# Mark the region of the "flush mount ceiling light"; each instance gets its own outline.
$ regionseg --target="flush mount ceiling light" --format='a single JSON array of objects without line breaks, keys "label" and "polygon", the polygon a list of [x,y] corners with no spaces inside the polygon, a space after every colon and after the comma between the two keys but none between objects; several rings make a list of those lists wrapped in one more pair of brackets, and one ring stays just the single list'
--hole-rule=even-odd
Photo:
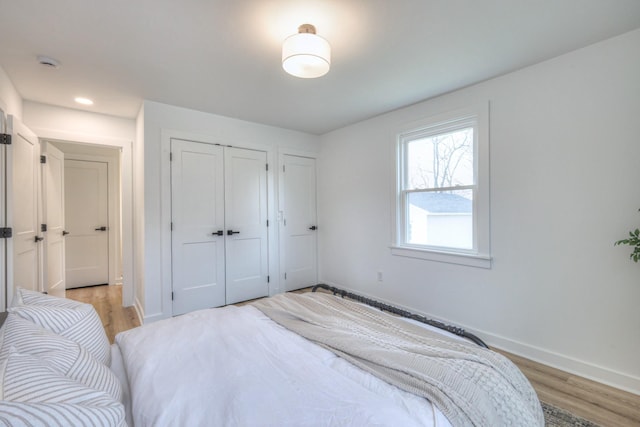
[{"label": "flush mount ceiling light", "polygon": [[94,102],[90,99],[82,97],[77,97],[73,100],[75,100],[75,102],[80,104],[89,106],[94,104]]},{"label": "flush mount ceiling light", "polygon": [[298,34],[290,36],[284,40],[282,50],[282,67],[288,73],[294,76],[302,78],[316,78],[324,75],[330,70],[331,54],[331,48],[328,42],[323,38],[317,35],[315,27],[310,24],[304,24],[298,27]]}]

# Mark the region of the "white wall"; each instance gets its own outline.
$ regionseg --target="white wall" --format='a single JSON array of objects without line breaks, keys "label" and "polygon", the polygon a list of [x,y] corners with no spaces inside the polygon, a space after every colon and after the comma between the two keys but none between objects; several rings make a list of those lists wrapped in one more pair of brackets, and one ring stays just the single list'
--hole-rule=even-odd
[{"label": "white wall", "polygon": [[[640,31],[635,31],[531,67],[323,135],[319,165],[319,268],[322,281],[392,302],[466,327],[493,345],[584,376],[640,393],[640,266],[628,260],[629,249],[612,245],[640,223],[640,135]],[[406,123],[489,99],[490,105],[491,242],[493,265],[490,270],[433,262],[390,255],[392,196],[394,186],[393,131]],[[383,272],[384,282],[377,282],[377,271]]]},{"label": "white wall", "polygon": [[[170,263],[170,241],[166,236],[170,221],[170,208],[168,192],[162,189],[168,186],[166,182],[169,169],[167,144],[169,136],[178,136],[198,141],[212,141],[240,147],[261,147],[267,151],[269,162],[275,164],[278,153],[305,151],[312,152],[317,150],[318,137],[314,135],[268,126],[149,101],[145,101],[140,118],[144,123],[144,128],[137,131],[144,134],[144,157],[137,157],[135,168],[138,172],[142,166],[144,173],[142,183],[136,183],[136,187],[144,186],[144,197],[143,204],[137,205],[135,215],[137,221],[143,221],[144,237],[143,247],[144,269],[139,278],[144,287],[140,292],[142,310],[146,322],[164,318],[171,316],[171,288],[169,272],[166,268]],[[273,240],[276,233],[270,232],[270,276],[277,279],[277,246]],[[270,223],[276,224],[274,196],[275,197],[274,168],[270,168],[270,181],[269,186],[272,190],[269,195]],[[272,280],[270,286],[277,286],[277,280]]]},{"label": "white wall", "polygon": [[72,134],[81,142],[95,143],[96,138],[107,140],[120,140],[133,141],[135,137],[135,121],[130,119],[55,106],[25,100],[23,108],[24,121],[34,132],[37,128],[40,133],[50,135],[61,133]]},{"label": "white wall", "polygon": [[22,118],[22,105],[23,101],[21,96],[4,70],[0,66],[0,108],[7,114],[12,115],[20,119]]}]

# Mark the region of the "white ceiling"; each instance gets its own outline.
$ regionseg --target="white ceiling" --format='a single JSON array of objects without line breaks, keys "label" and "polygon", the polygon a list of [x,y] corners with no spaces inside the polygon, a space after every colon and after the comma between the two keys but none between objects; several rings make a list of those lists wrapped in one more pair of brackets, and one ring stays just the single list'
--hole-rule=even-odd
[{"label": "white ceiling", "polygon": [[[229,0],[0,0],[0,64],[25,100],[126,117],[135,117],[143,99],[150,100],[271,125],[319,134],[529,65],[640,27],[640,0]],[[303,23],[310,23],[332,44],[332,68],[326,76],[311,80],[290,77],[280,68],[281,41]],[[36,56],[43,54],[56,58],[63,64],[56,70],[38,65]],[[79,95],[93,98],[95,106],[80,108],[72,99]]]}]

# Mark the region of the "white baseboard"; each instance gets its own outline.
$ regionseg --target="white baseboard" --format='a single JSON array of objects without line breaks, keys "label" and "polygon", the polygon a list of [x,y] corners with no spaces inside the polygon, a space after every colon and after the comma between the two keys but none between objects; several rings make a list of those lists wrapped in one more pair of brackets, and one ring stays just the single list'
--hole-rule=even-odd
[{"label": "white baseboard", "polygon": [[482,337],[486,343],[495,348],[503,350],[553,368],[578,376],[592,380],[621,390],[640,395],[640,378],[577,359],[534,346],[519,342],[497,335],[486,332],[465,327],[470,332]]},{"label": "white baseboard", "polygon": [[403,306],[391,301],[386,301],[376,296],[372,295],[337,284],[329,282],[323,282],[328,285],[353,292],[368,298],[393,305],[399,308],[448,324],[458,326],[479,337],[489,345],[496,348],[553,368],[625,391],[640,395],[640,377],[630,375],[554,352],[485,331],[473,328],[450,320],[437,317],[424,312],[417,311],[415,308]]},{"label": "white baseboard", "polygon": [[171,317],[164,313],[157,313],[143,317],[144,321],[145,324],[150,323],[161,320]]},{"label": "white baseboard", "polygon": [[138,320],[141,325],[144,324],[144,310],[141,303],[137,297],[136,295],[134,303],[134,307]]}]

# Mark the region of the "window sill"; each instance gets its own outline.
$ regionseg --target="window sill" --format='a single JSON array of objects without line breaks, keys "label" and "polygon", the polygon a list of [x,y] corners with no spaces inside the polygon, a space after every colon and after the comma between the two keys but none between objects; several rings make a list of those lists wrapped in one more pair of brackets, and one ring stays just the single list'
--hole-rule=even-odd
[{"label": "window sill", "polygon": [[450,252],[429,250],[412,248],[395,246],[391,246],[391,255],[427,260],[468,266],[473,267],[489,269],[491,268],[491,257],[489,256],[474,254],[469,254]]}]

